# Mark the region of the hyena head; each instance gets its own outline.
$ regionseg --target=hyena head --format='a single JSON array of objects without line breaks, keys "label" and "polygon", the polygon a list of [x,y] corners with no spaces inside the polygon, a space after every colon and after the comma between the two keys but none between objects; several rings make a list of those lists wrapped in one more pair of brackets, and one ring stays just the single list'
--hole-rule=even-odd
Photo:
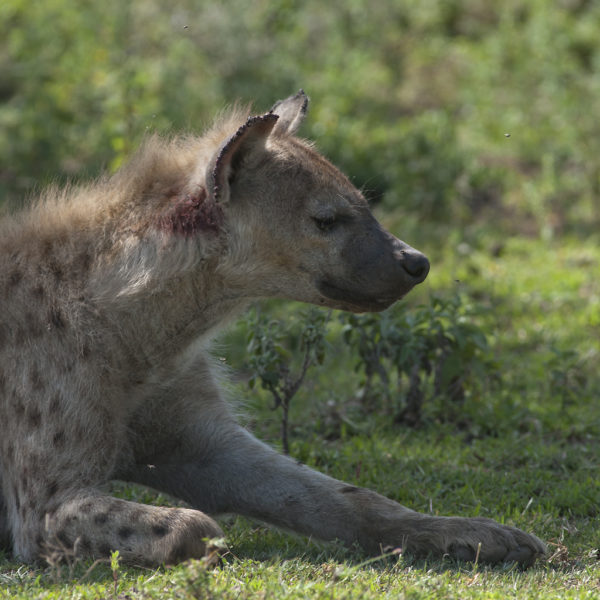
[{"label": "hyena head", "polygon": [[371,213],[363,196],[342,173],[315,151],[309,144],[293,137],[307,110],[308,98],[301,90],[298,94],[276,104],[270,113],[251,118],[220,147],[208,169],[205,182],[210,201],[221,204],[225,229],[229,238],[229,263],[244,288],[256,296],[282,297],[357,312],[383,310],[424,280],[429,272],[429,262],[425,256],[383,229]]}]

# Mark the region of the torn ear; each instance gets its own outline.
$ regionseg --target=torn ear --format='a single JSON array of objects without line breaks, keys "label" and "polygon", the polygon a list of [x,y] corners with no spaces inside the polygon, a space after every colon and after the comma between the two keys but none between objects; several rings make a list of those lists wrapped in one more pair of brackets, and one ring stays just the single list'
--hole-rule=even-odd
[{"label": "torn ear", "polygon": [[284,133],[293,134],[297,131],[305,117],[307,110],[309,101],[308,97],[301,88],[298,93],[283,100],[278,101],[272,108],[270,112],[280,117],[274,129],[274,134],[280,134]]},{"label": "torn ear", "polygon": [[263,115],[251,117],[219,148],[208,168],[206,176],[207,189],[210,197],[214,202],[226,202],[229,198],[229,182],[237,167],[243,159],[247,155],[257,148],[263,146],[266,140],[278,121],[278,116],[271,113]]}]

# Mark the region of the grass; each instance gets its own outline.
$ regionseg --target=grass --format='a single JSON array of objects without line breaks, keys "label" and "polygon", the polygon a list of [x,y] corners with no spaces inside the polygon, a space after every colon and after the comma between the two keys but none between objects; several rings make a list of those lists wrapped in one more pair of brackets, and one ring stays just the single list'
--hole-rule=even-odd
[{"label": "grass", "polygon": [[523,573],[510,564],[494,568],[451,561],[415,561],[408,557],[389,556],[369,561],[358,553],[332,544],[315,543],[232,516],[221,521],[227,531],[230,550],[220,568],[209,569],[199,560],[173,568],[150,571],[119,567],[115,594],[113,573],[106,562],[89,570],[90,564],[32,569],[4,559],[0,573],[0,597],[15,598],[287,598],[591,598],[598,589],[600,536],[596,526],[600,486],[592,477],[598,469],[599,444],[578,444],[536,435],[515,435],[511,445],[504,439],[483,439],[469,443],[449,429],[437,427],[422,431],[405,431],[401,435],[359,436],[333,443],[297,440],[292,447],[293,454],[325,471],[362,485],[373,487],[420,510],[443,514],[454,513],[487,516],[537,532],[548,541],[551,559]]},{"label": "grass", "polygon": [[[463,567],[451,564],[431,566],[425,563],[407,565],[403,560],[387,559],[368,564],[336,561],[321,555],[307,555],[295,559],[274,558],[267,561],[247,559],[227,563],[217,571],[206,571],[201,563],[193,563],[174,569],[152,573],[143,578],[130,570],[120,570],[118,574],[117,593],[114,592],[112,573],[99,569],[85,587],[68,582],[29,586],[21,593],[17,592],[12,598],[121,598],[175,598],[188,599],[211,598],[238,599],[253,598],[314,598],[318,599],[365,598],[503,598],[540,598],[555,597],[560,589],[560,598],[597,598],[598,566],[585,565],[550,568],[522,573],[514,569],[494,570],[477,567]],[[24,578],[16,574],[15,579]]]}]

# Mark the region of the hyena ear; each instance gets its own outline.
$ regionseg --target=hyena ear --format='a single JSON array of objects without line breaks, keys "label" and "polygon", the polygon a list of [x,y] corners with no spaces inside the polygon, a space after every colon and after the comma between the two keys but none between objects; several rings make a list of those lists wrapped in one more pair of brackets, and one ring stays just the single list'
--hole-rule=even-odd
[{"label": "hyena ear", "polygon": [[274,129],[274,134],[283,134],[281,133],[295,134],[304,119],[308,108],[309,98],[301,88],[298,93],[283,100],[276,102],[271,109],[271,113],[276,114],[279,118]]},{"label": "hyena ear", "polygon": [[226,202],[229,198],[229,183],[237,168],[245,156],[257,148],[262,147],[278,121],[278,116],[270,113],[260,116],[250,117],[218,150],[208,168],[206,175],[206,181],[209,197],[216,202]]}]

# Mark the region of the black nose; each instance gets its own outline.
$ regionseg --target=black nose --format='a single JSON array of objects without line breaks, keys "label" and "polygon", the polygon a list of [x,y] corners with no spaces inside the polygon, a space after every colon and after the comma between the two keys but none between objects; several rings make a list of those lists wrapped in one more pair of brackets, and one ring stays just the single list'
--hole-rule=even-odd
[{"label": "black nose", "polygon": [[428,274],[430,267],[429,261],[425,255],[418,251],[411,248],[409,249],[405,249],[401,251],[402,257],[402,266],[407,273],[419,283],[425,280]]}]

